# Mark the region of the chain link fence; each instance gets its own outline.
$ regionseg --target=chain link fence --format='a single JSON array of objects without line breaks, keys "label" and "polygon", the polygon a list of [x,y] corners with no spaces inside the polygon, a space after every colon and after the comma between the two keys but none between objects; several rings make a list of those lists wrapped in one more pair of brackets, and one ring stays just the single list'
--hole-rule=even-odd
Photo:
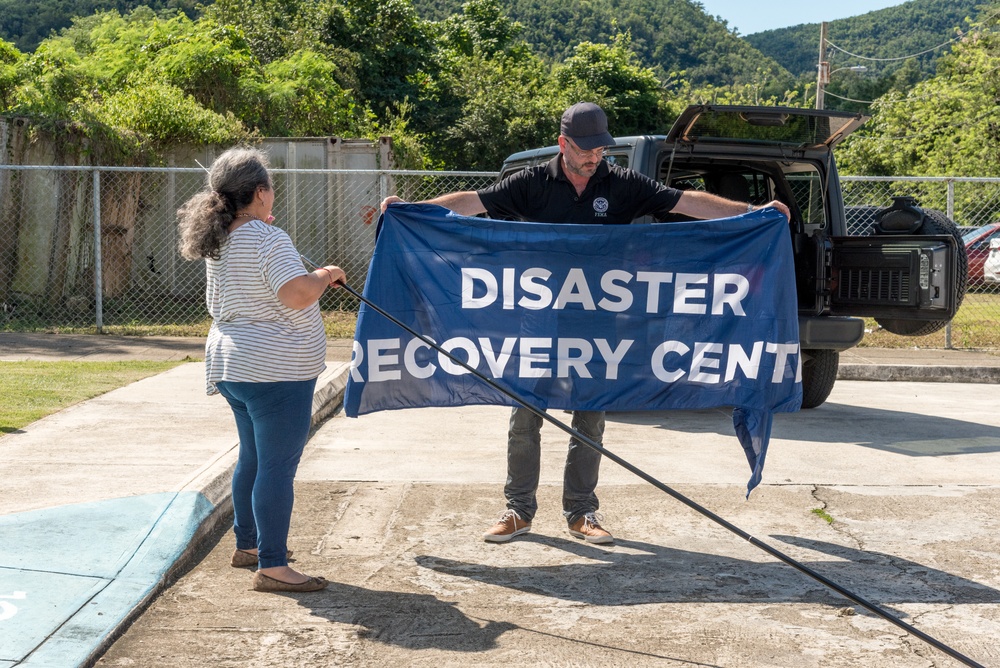
[{"label": "chain link fence", "polygon": [[[142,168],[19,166],[0,165],[0,331],[92,331],[131,334],[204,334],[210,325],[205,305],[205,263],[183,261],[178,252],[176,209],[205,186],[205,171],[195,168]],[[458,189],[476,189],[493,182],[497,174],[369,170],[271,169],[276,196],[273,212],[276,224],[288,232],[300,253],[314,262],[340,264],[356,287],[363,284],[373,249],[379,202],[390,193],[414,201]],[[328,291],[322,309],[356,311],[359,306],[343,291]]]},{"label": "chain link fence", "polygon": [[[92,331],[128,334],[204,334],[210,325],[204,303],[204,262],[184,262],[177,251],[176,209],[205,185],[205,171],[191,168],[58,167],[0,165],[0,331]],[[336,263],[344,268],[353,286],[362,285],[373,249],[379,202],[393,193],[408,201],[424,200],[443,193],[484,187],[494,181],[497,173],[378,170],[273,169],[276,224],[287,231],[302,254],[319,264]],[[891,205],[894,195],[913,195],[922,206],[940,210],[969,232],[969,291],[958,316],[946,332],[919,340],[888,341],[872,326],[875,344],[981,348],[1000,348],[1000,284],[985,282],[982,269],[989,252],[989,236],[1000,237],[1000,179],[842,177],[852,234],[865,232],[878,208]],[[329,291],[321,305],[324,311],[356,311],[358,306],[344,291]]]}]

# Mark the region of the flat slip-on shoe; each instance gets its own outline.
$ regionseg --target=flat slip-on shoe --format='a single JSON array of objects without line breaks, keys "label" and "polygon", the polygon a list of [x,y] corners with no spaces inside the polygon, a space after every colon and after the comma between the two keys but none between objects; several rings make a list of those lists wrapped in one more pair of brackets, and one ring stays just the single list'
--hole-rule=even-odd
[{"label": "flat slip-on shoe", "polygon": [[310,592],[322,590],[327,587],[328,581],[321,577],[309,577],[309,579],[301,583],[290,583],[278,580],[258,572],[254,574],[253,583],[253,590],[260,592]]},{"label": "flat slip-on shoe", "polygon": [[[243,550],[237,548],[234,552],[231,559],[231,565],[236,568],[243,568],[256,567],[258,564],[258,555],[247,551]],[[291,559],[293,552],[292,550],[288,550],[286,554],[288,559]]]}]

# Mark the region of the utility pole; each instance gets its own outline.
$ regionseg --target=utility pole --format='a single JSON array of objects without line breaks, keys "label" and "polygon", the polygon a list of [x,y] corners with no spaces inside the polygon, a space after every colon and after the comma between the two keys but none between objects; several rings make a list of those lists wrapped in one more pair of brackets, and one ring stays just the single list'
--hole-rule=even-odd
[{"label": "utility pole", "polygon": [[824,109],[824,86],[829,83],[829,63],[826,59],[827,29],[827,22],[822,22],[819,44],[819,54],[815,109]]}]

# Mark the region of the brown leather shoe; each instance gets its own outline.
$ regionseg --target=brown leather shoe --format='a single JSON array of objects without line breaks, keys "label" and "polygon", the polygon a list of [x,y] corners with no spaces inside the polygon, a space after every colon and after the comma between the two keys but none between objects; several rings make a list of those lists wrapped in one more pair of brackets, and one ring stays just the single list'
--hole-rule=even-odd
[{"label": "brown leather shoe", "polygon": [[525,522],[513,509],[509,509],[504,512],[493,526],[483,535],[483,539],[488,542],[506,542],[515,536],[529,532],[531,527],[531,522]]},{"label": "brown leather shoe", "polygon": [[[245,568],[256,567],[258,564],[258,555],[248,551],[242,550],[237,548],[234,552],[231,559],[231,566],[237,568]],[[286,554],[288,559],[291,559],[293,552],[292,550],[288,550]]]},{"label": "brown leather shoe", "polygon": [[569,525],[568,530],[572,536],[583,539],[588,542],[596,544],[605,544],[614,542],[613,536],[607,531],[601,527],[599,517],[596,513],[590,512],[581,517],[573,523]]},{"label": "brown leather shoe", "polygon": [[290,583],[275,579],[258,572],[254,574],[253,583],[253,590],[260,592],[309,592],[318,591],[326,588],[329,583],[323,577],[309,577],[309,579],[301,583]]}]

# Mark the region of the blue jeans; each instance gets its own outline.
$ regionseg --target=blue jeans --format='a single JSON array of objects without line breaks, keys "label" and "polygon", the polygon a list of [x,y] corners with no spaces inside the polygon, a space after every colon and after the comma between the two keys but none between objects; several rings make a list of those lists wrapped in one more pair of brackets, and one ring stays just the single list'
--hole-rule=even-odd
[{"label": "blue jeans", "polygon": [[[540,431],[543,419],[525,408],[514,407],[511,414],[508,438],[508,475],[504,490],[508,508],[515,510],[524,521],[531,522],[537,510],[536,494],[540,473]],[[595,490],[598,480],[601,454],[572,437],[570,441],[564,470],[563,513],[570,525],[584,515],[597,510],[599,505]],[[572,427],[598,444],[602,445],[606,414],[602,411],[574,411]]]},{"label": "blue jeans", "polygon": [[238,549],[258,548],[258,564],[261,569],[287,565],[287,540],[294,497],[293,480],[311,427],[312,401],[316,379],[305,381],[255,383],[222,381],[215,384],[233,409],[240,443],[238,461],[233,475],[232,490],[236,544]]}]

